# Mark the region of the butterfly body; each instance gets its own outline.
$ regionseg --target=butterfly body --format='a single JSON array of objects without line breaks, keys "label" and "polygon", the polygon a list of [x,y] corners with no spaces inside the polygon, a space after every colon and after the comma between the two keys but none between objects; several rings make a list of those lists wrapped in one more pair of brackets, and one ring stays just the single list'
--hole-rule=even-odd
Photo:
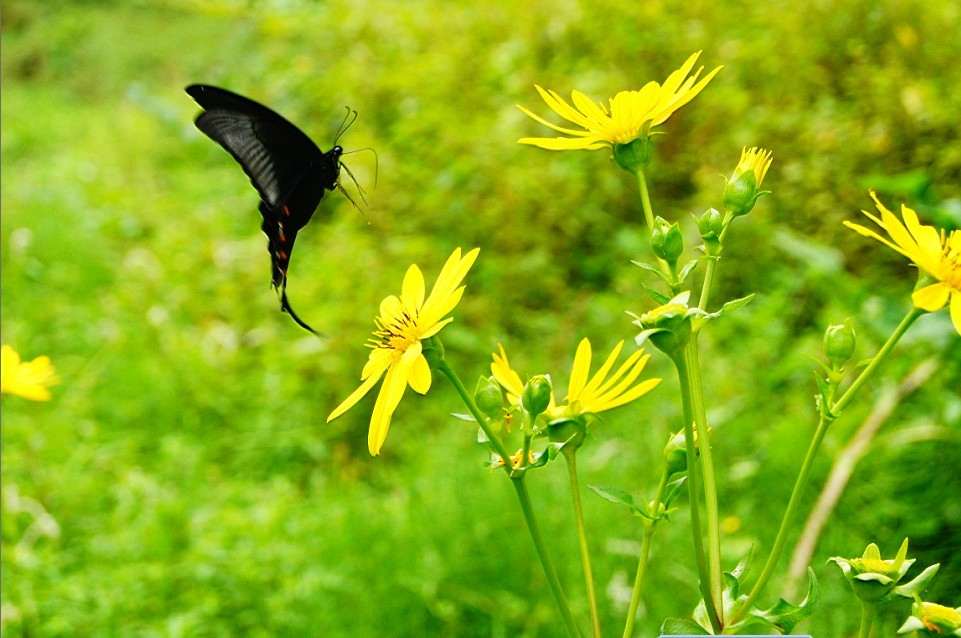
[{"label": "butterfly body", "polygon": [[286,297],[287,271],[297,234],[310,220],[326,192],[338,187],[343,149],[339,145],[326,152],[321,151],[309,137],[277,113],[254,101],[223,89],[207,85],[190,85],[185,90],[205,111],[198,116],[195,123],[200,130],[227,150],[242,167],[261,198],[259,210],[263,218],[262,229],[268,239],[268,251],[271,257],[271,282],[281,293],[282,310],[289,313],[299,325],[310,330],[292,311]]}]

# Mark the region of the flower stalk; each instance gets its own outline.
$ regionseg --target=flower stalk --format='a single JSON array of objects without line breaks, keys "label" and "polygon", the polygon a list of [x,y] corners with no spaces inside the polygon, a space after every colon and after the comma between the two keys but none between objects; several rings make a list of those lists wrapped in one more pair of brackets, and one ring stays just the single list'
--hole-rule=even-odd
[{"label": "flower stalk", "polygon": [[601,631],[597,600],[595,580],[594,580],[581,498],[580,487],[577,473],[576,458],[576,448],[565,446],[562,450],[565,458],[571,487],[573,506],[578,534],[579,545],[591,618],[592,632],[594,638],[600,638]]}]

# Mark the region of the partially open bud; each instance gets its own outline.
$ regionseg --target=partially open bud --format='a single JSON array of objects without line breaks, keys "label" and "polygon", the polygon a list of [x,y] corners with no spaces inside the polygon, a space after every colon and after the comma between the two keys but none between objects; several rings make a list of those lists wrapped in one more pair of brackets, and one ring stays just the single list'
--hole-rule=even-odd
[{"label": "partially open bud", "polygon": [[635,175],[649,164],[653,153],[653,146],[651,136],[645,132],[641,132],[641,136],[628,143],[624,144],[614,144],[613,149],[613,160],[623,169]]},{"label": "partially open bud", "polygon": [[640,346],[644,340],[649,340],[659,349],[673,358],[681,355],[681,351],[692,335],[691,319],[688,307],[680,295],[670,302],[641,315],[634,323],[644,329],[635,340]]},{"label": "partially open bud", "polygon": [[823,348],[825,354],[835,368],[840,368],[851,358],[855,350],[856,338],[853,321],[847,317],[843,323],[829,326],[824,333]]},{"label": "partially open bud", "polygon": [[759,190],[772,161],[772,153],[764,149],[753,147],[743,149],[741,158],[731,178],[727,180],[723,195],[723,201],[725,208],[735,216],[745,215],[753,209],[759,197],[770,192]]},{"label": "partially open bud", "polygon": [[544,375],[536,375],[529,380],[525,386],[521,399],[522,407],[530,414],[532,419],[535,418],[546,410],[550,404],[552,393],[552,386],[550,378]]},{"label": "partially open bud", "polygon": [[492,418],[498,416],[502,412],[503,404],[503,397],[499,385],[494,381],[493,377],[489,378],[481,376],[475,388],[474,396],[474,400],[478,408],[486,415]]},{"label": "partially open bud", "polygon": [[659,216],[655,220],[651,236],[651,246],[655,255],[666,262],[673,268],[683,252],[683,238],[678,223],[671,224]]},{"label": "partially open bud", "polygon": [[685,434],[683,429],[673,436],[663,450],[663,455],[666,465],[666,474],[670,476],[677,473],[685,472],[688,466],[687,461],[687,456]]},{"label": "partially open bud", "polygon": [[860,558],[847,559],[840,557],[834,557],[830,559],[840,566],[845,577],[851,585],[855,593],[861,600],[874,603],[892,591],[916,560],[907,558],[908,539],[906,537],[894,559],[882,559],[877,545],[873,543],[869,544]]}]

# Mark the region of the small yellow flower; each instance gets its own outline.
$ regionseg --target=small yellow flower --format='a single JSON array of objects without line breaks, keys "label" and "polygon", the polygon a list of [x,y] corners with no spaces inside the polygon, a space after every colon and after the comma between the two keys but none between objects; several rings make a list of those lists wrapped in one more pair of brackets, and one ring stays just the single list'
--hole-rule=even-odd
[{"label": "small yellow flower", "polygon": [[676,111],[696,97],[722,67],[717,67],[698,83],[697,79],[704,67],[687,77],[701,52],[697,52],[690,56],[681,68],[671,74],[662,85],[651,80],[640,90],[620,92],[609,100],[609,106],[595,102],[579,91],[572,91],[573,107],[553,91],[536,88],[548,106],[560,116],[586,130],[566,128],[552,124],[519,104],[519,109],[534,120],[569,137],[545,138],[521,138],[519,143],[532,145],[549,150],[591,150],[627,144],[639,138],[648,136],[652,127],[662,124]]},{"label": "small yellow flower", "polygon": [[748,149],[744,146],[741,157],[730,181],[734,182],[743,174],[749,172],[754,172],[756,188],[760,188],[765,176],[773,161],[773,155],[772,151],[756,147],[752,147]]},{"label": "small yellow flower", "polygon": [[618,343],[599,370],[588,380],[592,355],[592,350],[589,340],[585,338],[580,343],[576,352],[566,398],[566,404],[555,409],[551,417],[570,417],[585,414],[595,414],[627,404],[644,395],[660,383],[661,379],[657,378],[648,379],[632,386],[644,368],[650,356],[639,350],[631,354],[612,376],[608,376],[623,346],[623,341]]},{"label": "small yellow flower", "polygon": [[518,373],[511,368],[505,351],[502,345],[498,344],[499,354],[495,352],[492,356],[493,361],[490,366],[491,372],[495,379],[507,392],[507,398],[510,404],[514,405],[518,405],[524,389],[524,383],[521,379]]},{"label": "small yellow flower", "polygon": [[425,394],[431,386],[431,375],[428,363],[423,354],[422,340],[434,336],[453,319],[445,316],[455,308],[462,296],[465,287],[460,285],[480,251],[476,248],[462,257],[459,247],[453,253],[444,266],[429,296],[425,297],[425,284],[423,276],[416,264],[409,268],[404,279],[400,297],[390,295],[380,303],[380,314],[374,321],[377,327],[367,345],[373,349],[361,374],[362,384],[328,416],[328,423],[351,408],[384,376],[384,381],[379,392],[371,418],[368,443],[371,455],[378,455],[387,435],[392,415],[403,396],[408,385],[418,393]]},{"label": "small yellow flower", "polygon": [[916,307],[929,312],[937,311],[950,303],[950,315],[955,329],[961,335],[961,234],[956,229],[946,236],[944,229],[940,231],[931,226],[921,224],[915,211],[903,205],[901,209],[902,222],[880,202],[872,190],[870,194],[881,214],[880,219],[867,211],[861,211],[888,233],[890,240],[860,225],[845,221],[845,225],[862,235],[876,239],[909,259],[937,281],[913,291],[912,300]]},{"label": "small yellow flower", "polygon": [[55,369],[48,356],[40,356],[29,362],[22,362],[19,354],[10,345],[2,345],[0,352],[0,394],[13,394],[29,400],[38,401],[48,401],[53,397],[47,388],[60,382]]}]

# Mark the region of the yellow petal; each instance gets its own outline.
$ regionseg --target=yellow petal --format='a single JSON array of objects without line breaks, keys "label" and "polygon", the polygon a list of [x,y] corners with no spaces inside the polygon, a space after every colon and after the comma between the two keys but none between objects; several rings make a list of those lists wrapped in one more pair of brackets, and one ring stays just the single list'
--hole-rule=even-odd
[{"label": "yellow petal", "polygon": [[402,398],[407,386],[409,367],[398,364],[393,366],[388,370],[376,401],[371,419],[368,440],[369,450],[372,456],[378,456],[387,435],[393,413]]},{"label": "yellow petal", "polygon": [[384,369],[381,369],[378,373],[372,374],[364,380],[362,384],[327,417],[328,423],[340,416],[352,407],[376,384],[383,374]]},{"label": "yellow petal", "polygon": [[961,335],[961,292],[955,291],[951,294],[950,311],[950,315],[954,326],[958,334]]},{"label": "yellow petal", "polygon": [[557,138],[520,138],[517,143],[535,146],[547,150],[595,150],[611,146],[610,143],[599,141],[599,137],[593,134],[589,138],[579,139]]},{"label": "yellow petal", "polygon": [[623,346],[624,342],[620,341],[612,351],[605,362],[586,385],[582,393],[587,394],[594,394],[600,387],[616,360]]},{"label": "yellow petal", "polygon": [[951,288],[942,282],[938,282],[916,290],[912,295],[912,300],[915,306],[928,312],[934,312],[939,310],[947,304],[951,293]]},{"label": "yellow petal", "polygon": [[408,382],[411,388],[422,395],[427,393],[430,388],[432,379],[430,369],[428,364],[426,358],[421,355],[414,360],[411,366]]},{"label": "yellow petal", "polygon": [[403,281],[401,299],[405,309],[410,313],[420,309],[424,302],[425,290],[425,285],[423,275],[420,270],[415,264],[410,266]]},{"label": "yellow petal", "polygon": [[567,401],[571,403],[577,400],[584,388],[587,381],[591,359],[591,346],[588,339],[584,337],[579,344],[575,356],[568,388],[568,394]]}]

